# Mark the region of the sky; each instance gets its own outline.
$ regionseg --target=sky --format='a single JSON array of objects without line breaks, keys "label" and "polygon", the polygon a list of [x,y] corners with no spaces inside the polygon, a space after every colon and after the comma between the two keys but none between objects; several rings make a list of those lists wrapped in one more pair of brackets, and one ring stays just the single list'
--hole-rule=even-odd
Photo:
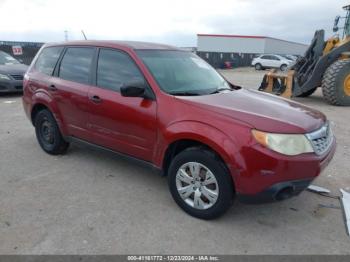
[{"label": "sky", "polygon": [[334,18],[337,15],[345,15],[342,5],[350,4],[349,0],[238,0],[113,0],[16,0],[0,0],[1,21],[0,32],[0,40],[13,41],[25,41],[46,42],[63,41],[67,30],[69,40],[83,39],[82,31],[83,29],[88,39],[101,39],[132,40],[165,43],[180,46],[196,46],[197,34],[228,34],[269,36],[308,44],[311,40],[316,29],[326,29],[326,36],[331,36]]}]

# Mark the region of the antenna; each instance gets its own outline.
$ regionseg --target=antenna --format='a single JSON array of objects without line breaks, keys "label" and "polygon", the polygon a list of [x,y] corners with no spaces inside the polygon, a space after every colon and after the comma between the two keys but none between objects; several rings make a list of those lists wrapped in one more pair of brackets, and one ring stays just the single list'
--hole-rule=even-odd
[{"label": "antenna", "polygon": [[87,40],[87,38],[83,30],[81,30],[81,31],[83,35],[85,40]]},{"label": "antenna", "polygon": [[66,30],[64,30],[64,35],[65,41],[68,41],[68,31]]}]

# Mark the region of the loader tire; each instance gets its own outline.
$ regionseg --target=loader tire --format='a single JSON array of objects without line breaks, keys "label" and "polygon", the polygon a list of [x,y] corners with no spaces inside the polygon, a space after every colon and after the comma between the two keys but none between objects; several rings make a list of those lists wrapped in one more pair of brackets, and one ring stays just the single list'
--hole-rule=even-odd
[{"label": "loader tire", "polygon": [[296,97],[307,97],[313,94],[317,89],[318,88],[313,88],[315,89],[312,89],[308,91],[306,91],[306,92],[299,95]]},{"label": "loader tire", "polygon": [[324,74],[322,81],[322,92],[324,97],[327,102],[333,105],[342,106],[350,106],[350,59],[342,59],[335,62],[328,67]]}]

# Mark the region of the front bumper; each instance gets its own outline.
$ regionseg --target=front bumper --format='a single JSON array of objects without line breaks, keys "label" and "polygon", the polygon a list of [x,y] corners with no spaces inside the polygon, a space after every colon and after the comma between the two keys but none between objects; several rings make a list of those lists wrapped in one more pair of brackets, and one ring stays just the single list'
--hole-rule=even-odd
[{"label": "front bumper", "polygon": [[292,157],[282,155],[258,145],[249,148],[245,151],[246,157],[250,161],[246,161],[245,166],[235,177],[236,194],[241,201],[247,203],[261,203],[282,200],[297,195],[302,191],[322,172],[334,156],[336,145],[335,138],[325,155],[319,156],[313,153],[308,153]]},{"label": "front bumper", "polygon": [[307,179],[303,180],[299,180],[289,181],[277,183],[268,188],[261,192],[254,195],[237,194],[237,197],[240,202],[248,204],[256,204],[265,203],[284,200],[294,196],[298,195],[309,186],[313,179]]},{"label": "front bumper", "polygon": [[15,92],[22,92],[23,90],[23,80],[0,80],[0,93]]}]

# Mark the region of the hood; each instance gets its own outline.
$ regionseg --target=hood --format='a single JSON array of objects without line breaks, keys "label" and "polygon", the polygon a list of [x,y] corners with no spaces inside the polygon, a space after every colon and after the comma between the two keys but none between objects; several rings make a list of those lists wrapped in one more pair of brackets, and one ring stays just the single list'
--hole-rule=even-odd
[{"label": "hood", "polygon": [[9,64],[7,65],[0,65],[0,73],[9,74],[15,74],[24,75],[28,68],[28,66],[23,64]]},{"label": "hood", "polygon": [[291,64],[293,61],[285,59],[280,61],[284,62],[283,63]]},{"label": "hood", "polygon": [[252,90],[240,89],[241,90],[230,91],[212,95],[184,97],[176,97],[185,103],[225,115],[240,121],[242,121],[259,130],[274,133],[305,133],[313,131],[321,127],[326,122],[326,117],[320,112],[293,101],[281,98],[274,95]]}]

